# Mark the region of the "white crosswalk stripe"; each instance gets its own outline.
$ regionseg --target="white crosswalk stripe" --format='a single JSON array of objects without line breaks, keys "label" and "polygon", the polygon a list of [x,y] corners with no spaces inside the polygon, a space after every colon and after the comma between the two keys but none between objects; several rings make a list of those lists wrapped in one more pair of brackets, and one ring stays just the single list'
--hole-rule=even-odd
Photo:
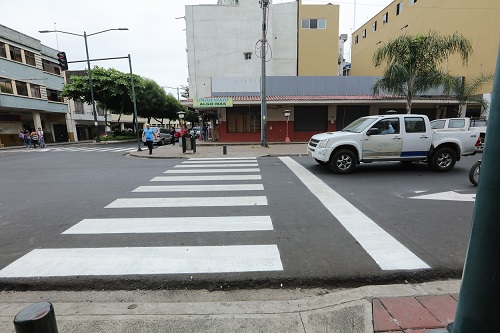
[{"label": "white crosswalk stripe", "polygon": [[46,153],[51,152],[129,152],[136,151],[138,148],[126,147],[107,147],[103,146],[89,147],[82,147],[71,146],[67,147],[50,147],[41,149],[37,149],[25,150],[23,151],[30,152],[42,152]]},{"label": "white crosswalk stripe", "polygon": [[[268,232],[274,230],[271,216],[259,215],[259,207],[266,207],[268,203],[266,195],[245,195],[219,196],[215,194],[224,192],[229,194],[252,191],[264,191],[264,186],[260,183],[231,183],[242,181],[262,181],[256,158],[219,158],[189,160],[165,172],[166,176],[153,177],[152,182],[180,182],[183,184],[140,186],[131,191],[137,195],[157,193],[164,196],[155,198],[149,197],[118,198],[106,206],[109,211],[139,208],[149,208],[148,213],[152,216],[137,218],[111,218],[85,219],[63,232],[63,235],[82,235],[198,233],[197,237],[203,237],[203,233],[225,232]],[[278,247],[274,244],[263,244],[222,246],[215,244],[208,246],[175,246],[135,247],[132,240],[126,247],[37,249],[27,254],[0,271],[0,277],[52,277],[102,275],[208,273],[223,273],[284,271]],[[234,216],[193,216],[193,207],[244,207],[248,207],[256,215]],[[154,208],[168,208],[189,209],[188,213],[178,217],[150,217],[162,213]],[[195,192],[199,195],[195,197],[178,197],[181,192]],[[215,175],[202,175],[206,173],[219,173]],[[185,174],[189,175],[169,175],[170,173]],[[76,148],[75,151],[91,151]],[[202,184],[198,182],[212,182],[212,184]],[[254,173],[252,174],[230,174],[232,173]]]}]

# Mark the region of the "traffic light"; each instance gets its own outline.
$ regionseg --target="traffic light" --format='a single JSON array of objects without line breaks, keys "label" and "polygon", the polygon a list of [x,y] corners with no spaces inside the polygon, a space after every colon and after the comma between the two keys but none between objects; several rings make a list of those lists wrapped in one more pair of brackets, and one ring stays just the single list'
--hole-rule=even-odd
[{"label": "traffic light", "polygon": [[68,70],[68,65],[66,56],[65,52],[59,52],[57,55],[59,63],[59,65],[62,71]]}]

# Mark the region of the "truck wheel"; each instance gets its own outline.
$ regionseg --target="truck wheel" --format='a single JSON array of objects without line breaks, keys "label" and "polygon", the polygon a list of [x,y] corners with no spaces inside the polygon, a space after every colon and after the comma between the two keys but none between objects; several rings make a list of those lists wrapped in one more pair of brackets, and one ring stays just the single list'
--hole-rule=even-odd
[{"label": "truck wheel", "polygon": [[454,150],[450,148],[445,147],[437,150],[433,155],[429,161],[429,165],[434,171],[443,172],[451,170],[455,164],[457,159],[456,154]]},{"label": "truck wheel", "polygon": [[481,161],[477,161],[471,168],[469,172],[469,179],[472,184],[476,186],[478,185],[479,178],[480,174]]},{"label": "truck wheel", "polygon": [[356,165],[356,158],[354,153],[350,150],[346,149],[344,149],[334,152],[330,159],[329,164],[331,170],[335,173],[344,174],[351,173],[354,169]]}]

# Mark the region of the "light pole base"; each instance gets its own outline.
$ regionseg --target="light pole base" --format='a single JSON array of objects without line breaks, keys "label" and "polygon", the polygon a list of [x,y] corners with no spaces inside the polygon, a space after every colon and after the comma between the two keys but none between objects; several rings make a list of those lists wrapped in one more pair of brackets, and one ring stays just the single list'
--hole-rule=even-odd
[{"label": "light pole base", "polygon": [[288,136],[285,138],[285,143],[290,143],[291,142]]}]

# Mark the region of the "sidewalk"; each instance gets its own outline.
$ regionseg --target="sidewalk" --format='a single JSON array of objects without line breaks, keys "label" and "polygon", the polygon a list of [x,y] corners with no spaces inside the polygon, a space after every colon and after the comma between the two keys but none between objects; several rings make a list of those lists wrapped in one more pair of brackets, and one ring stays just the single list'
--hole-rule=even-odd
[{"label": "sidewalk", "polygon": [[450,298],[455,302],[460,282],[455,280],[428,283],[376,286],[368,286],[352,289],[336,291],[320,289],[283,289],[216,291],[146,291],[33,292],[0,292],[0,332],[14,333],[13,319],[18,312],[34,302],[50,301],[54,306],[59,332],[90,333],[96,332],[125,333],[174,332],[178,333],[207,332],[227,333],[240,332],[276,332],[311,333],[322,332],[356,333],[387,332],[423,333],[436,328],[443,328],[453,319],[455,309]]}]

